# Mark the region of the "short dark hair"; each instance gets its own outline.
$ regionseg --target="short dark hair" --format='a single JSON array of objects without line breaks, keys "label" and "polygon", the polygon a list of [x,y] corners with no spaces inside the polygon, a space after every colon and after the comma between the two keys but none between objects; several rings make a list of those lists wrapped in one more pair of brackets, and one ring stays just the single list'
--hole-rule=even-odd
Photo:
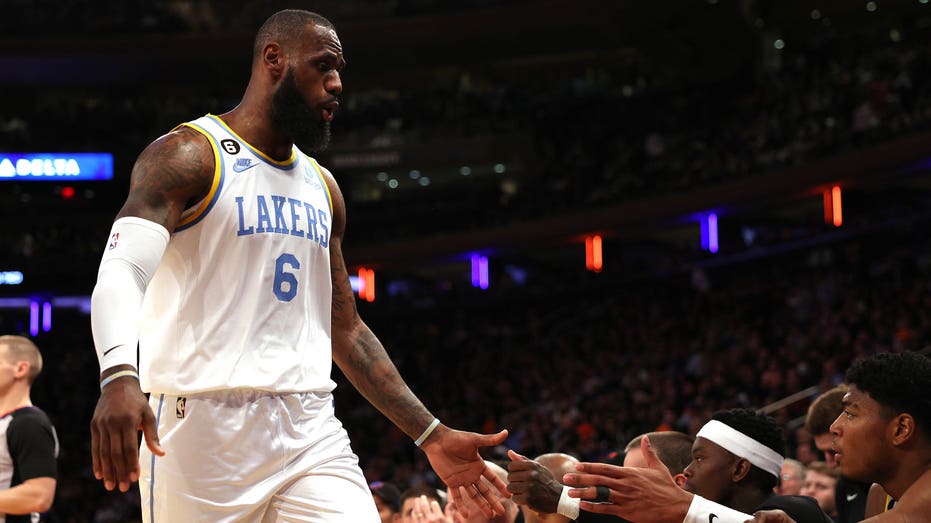
[{"label": "short dark hair", "polygon": [[813,436],[830,433],[830,427],[843,410],[842,400],[848,389],[847,385],[840,385],[825,392],[819,396],[813,401],[808,410],[805,422],[805,427],[809,434]]},{"label": "short dark hair", "polygon": [[639,449],[642,438],[646,435],[659,460],[669,469],[672,474],[681,474],[691,461],[691,448],[695,437],[676,431],[662,431],[660,432],[652,432],[640,435],[629,442],[625,448],[625,452],[629,452],[633,449]]},{"label": "short dark hair", "polygon": [[401,493],[397,486],[389,482],[375,481],[369,485],[371,491],[373,495],[378,497],[395,512],[400,511],[401,505]]},{"label": "short dark hair", "polygon": [[[712,415],[712,419],[723,423],[776,452],[781,456],[785,456],[785,449],[786,445],[784,432],[774,418],[753,409],[744,408],[719,411]],[[747,479],[762,490],[768,491],[777,485],[778,477],[753,465]]]},{"label": "short dark hair", "polygon": [[308,25],[324,27],[335,29],[332,23],[320,14],[304,10],[292,9],[286,9],[278,12],[269,17],[258,30],[255,39],[253,49],[253,60],[257,59],[261,54],[263,48],[270,42],[277,42],[286,50],[303,35]]},{"label": "short dark hair", "polygon": [[931,437],[931,398],[928,393],[931,388],[931,359],[921,354],[913,352],[901,353],[878,353],[854,363],[846,372],[846,381],[866,393],[882,406],[893,411],[893,415],[901,413],[907,413],[913,416],[917,425],[926,432],[926,437]]}]

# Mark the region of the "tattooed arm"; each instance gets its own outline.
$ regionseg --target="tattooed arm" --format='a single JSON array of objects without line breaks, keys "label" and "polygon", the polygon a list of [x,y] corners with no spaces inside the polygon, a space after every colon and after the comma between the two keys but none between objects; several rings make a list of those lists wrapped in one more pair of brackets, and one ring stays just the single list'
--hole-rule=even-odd
[{"label": "tattooed arm", "polygon": [[[335,181],[329,172],[324,171],[333,202],[333,221],[330,248],[332,287],[332,331],[334,360],[356,389],[371,403],[412,439],[417,439],[435,418],[410,389],[404,381],[381,343],[359,316],[341,249],[341,243],[346,227],[346,213],[345,202]],[[496,488],[505,496],[509,496],[504,482],[485,464],[478,451],[479,447],[501,444],[507,436],[506,430],[490,436],[456,430],[440,423],[421,445],[435,471],[448,487],[450,495],[460,503],[463,492],[488,516],[503,513],[503,507],[490,488]]]},{"label": "tattooed arm", "polygon": [[135,216],[160,224],[170,232],[174,230],[184,210],[208,195],[213,178],[215,162],[211,146],[204,136],[188,127],[181,126],[150,144],[140,155],[133,168],[128,197],[116,218]]},{"label": "tattooed arm", "polygon": [[[161,226],[170,233],[174,230],[185,208],[203,198],[207,193],[212,182],[214,163],[212,150],[205,137],[186,127],[181,127],[150,144],[140,155],[133,168],[129,196],[116,218],[137,217],[151,222],[142,228],[158,230]],[[148,404],[137,379],[132,379],[124,373],[119,377],[107,378],[121,371],[135,370],[135,365],[117,364],[102,369],[101,380],[106,380],[96,407],[91,425],[91,447],[93,471],[96,478],[103,481],[107,491],[118,487],[124,493],[139,476],[137,433],[142,430],[148,447],[157,455],[164,454],[159,444],[154,415]],[[106,274],[101,263],[101,271],[92,300],[92,322],[98,351],[104,339],[129,337],[137,335],[126,325],[133,325],[132,318],[138,318],[145,284],[135,280],[133,271],[126,265]],[[154,271],[162,252],[156,249],[138,249],[133,245],[147,243],[124,232],[119,248],[134,253],[136,258],[145,258]],[[136,343],[128,341],[112,347],[117,348],[130,345],[134,356]],[[154,236],[164,235],[163,230]]]}]

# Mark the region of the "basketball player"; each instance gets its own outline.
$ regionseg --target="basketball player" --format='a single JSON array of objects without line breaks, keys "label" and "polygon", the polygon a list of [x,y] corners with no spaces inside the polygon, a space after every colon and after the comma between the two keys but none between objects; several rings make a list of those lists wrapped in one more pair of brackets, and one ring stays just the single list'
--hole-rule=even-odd
[{"label": "basketball player", "polygon": [[[490,517],[478,511],[469,508],[459,503],[454,503],[451,513],[454,523],[514,523],[521,514],[520,508],[514,500],[502,497],[499,501],[504,505],[504,510],[501,514],[497,514]],[[486,462],[489,467],[496,473],[503,482],[507,480],[508,473],[503,467],[491,462]],[[498,494],[493,492],[492,495]]]},{"label": "basketball player", "polygon": [[[380,342],[358,316],[341,249],[346,223],[345,201],[332,175],[306,154],[325,147],[342,88],[340,72],[345,63],[341,44],[332,24],[318,13],[288,9],[271,16],[258,31],[253,50],[251,78],[239,105],[226,114],[205,116],[182,125],[151,143],[135,162],[128,197],[117,216],[100,267],[92,299],[92,326],[101,369],[101,392],[91,425],[93,471],[107,489],[125,491],[139,479],[144,522],[212,521],[261,522],[285,521],[376,522],[379,516],[342,424],[334,417],[331,365],[334,361],[360,393],[417,443],[455,499],[466,494],[489,515],[504,510],[494,489],[507,496],[504,482],[481,460],[478,447],[501,444],[508,433],[485,435],[454,430],[440,423],[407,387]],[[137,447],[138,430],[143,432],[145,445]]]},{"label": "basketball player", "polygon": [[[548,461],[556,461],[552,466],[539,458],[531,460],[511,450],[508,454],[512,461],[508,465],[508,488],[525,514],[532,512],[542,515],[554,516],[553,521],[560,516],[578,522],[623,521],[613,517],[579,510],[579,499],[568,497],[569,488],[558,481],[568,472],[564,468],[573,467],[579,461],[563,454],[544,454]],[[681,472],[689,465],[691,446],[694,438],[684,433],[673,431],[644,433],[632,439],[625,447],[623,462],[624,467],[646,467],[646,458],[640,448],[642,439],[647,437],[656,456],[674,476],[675,483],[679,486],[684,485],[685,477]]]},{"label": "basketball player", "polygon": [[57,467],[58,441],[53,425],[46,414],[32,404],[30,397],[31,386],[42,369],[42,357],[36,345],[26,337],[6,335],[0,337],[0,421],[0,432],[5,442],[0,447],[0,523],[31,522],[45,521],[42,514],[49,510],[53,502],[57,483]]},{"label": "basketball player", "polygon": [[[899,353],[879,353],[853,364],[846,374],[849,389],[843,398],[843,411],[830,427],[834,436],[833,447],[843,475],[859,481],[876,482],[896,502],[893,508],[865,519],[862,523],[903,523],[928,521],[931,513],[931,403],[927,394],[931,387],[931,359],[914,352]],[[785,514],[757,515],[753,523],[793,523]]]},{"label": "basketball player", "polygon": [[[560,478],[566,474],[575,470],[574,465],[580,461],[573,456],[562,453],[545,453],[531,460],[544,468],[555,478]],[[567,523],[573,519],[562,514],[541,512],[526,504],[529,492],[522,492],[525,503],[519,506],[525,523]],[[520,478],[529,483],[538,481],[539,476],[534,474],[532,469],[524,469],[531,473],[522,474],[518,471],[512,472],[509,463],[508,487],[512,492],[512,499],[519,503],[517,492],[523,489],[519,486]]]},{"label": "basketball player", "polygon": [[855,363],[847,370],[845,382],[850,386],[843,399],[844,410],[831,427],[834,438],[834,448],[843,475],[858,481],[878,483],[896,503],[892,509],[863,521],[871,523],[884,523],[916,521],[928,521],[931,510],[931,403],[928,392],[931,388],[931,359],[918,353],[906,352],[897,354],[880,353]]},{"label": "basketball player", "polygon": [[[566,484],[586,486],[569,490],[570,496],[582,499],[581,509],[621,517],[640,523],[683,522],[738,523],[751,518],[750,513],[765,510],[783,510],[798,523],[829,523],[830,519],[820,509],[814,499],[803,496],[779,496],[773,492],[785,458],[781,453],[785,445],[783,432],[773,419],[750,409],[733,409],[719,412],[697,433],[692,449],[692,460],[684,472],[686,480],[681,490],[675,485],[668,470],[656,457],[646,437],[640,446],[650,468],[618,467],[606,464],[582,463],[577,466],[580,473],[566,474]],[[600,489],[607,489],[600,503],[592,503]]]},{"label": "basketball player", "polygon": [[[823,393],[814,400],[808,409],[805,422],[805,427],[812,436],[813,441],[818,450],[823,453],[826,463],[832,467],[838,467],[833,444],[834,435],[830,432],[830,427],[843,410],[842,400],[848,389],[847,385],[842,384]],[[835,495],[837,515],[834,519],[838,523],[857,523],[864,519],[870,483],[856,481],[841,475],[836,482]]]}]

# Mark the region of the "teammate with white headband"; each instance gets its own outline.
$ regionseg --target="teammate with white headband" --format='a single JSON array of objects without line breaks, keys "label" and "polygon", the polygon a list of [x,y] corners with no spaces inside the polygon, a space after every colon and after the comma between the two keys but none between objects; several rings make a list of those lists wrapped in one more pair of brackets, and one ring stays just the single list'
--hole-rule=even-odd
[{"label": "teammate with white headband", "polygon": [[[684,472],[686,480],[681,490],[676,486],[668,472],[654,456],[646,461],[650,468],[618,467],[606,464],[582,463],[576,467],[582,473],[565,475],[564,483],[580,487],[569,490],[570,496],[581,498],[580,509],[609,514],[640,523],[743,523],[751,519],[754,512],[766,510],[782,510],[798,523],[830,523],[830,518],[822,512],[813,498],[798,496],[777,496],[772,489],[777,485],[783,458],[782,449],[786,446],[782,429],[772,418],[751,409],[734,409],[718,412],[698,433],[692,448],[692,461]],[[608,502],[599,504],[584,500],[595,498],[597,486],[609,487]],[[642,447],[645,454],[653,454],[646,442]]]}]

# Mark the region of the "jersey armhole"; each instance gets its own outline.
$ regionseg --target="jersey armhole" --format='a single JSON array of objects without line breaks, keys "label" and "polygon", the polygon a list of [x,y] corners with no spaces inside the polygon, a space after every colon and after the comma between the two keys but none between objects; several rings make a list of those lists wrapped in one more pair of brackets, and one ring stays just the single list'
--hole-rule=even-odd
[{"label": "jersey armhole", "polygon": [[175,128],[187,127],[203,135],[209,141],[214,157],[215,167],[210,189],[207,195],[191,208],[187,209],[183,212],[178,225],[175,229],[175,233],[191,227],[203,219],[215,203],[223,185],[225,168],[223,157],[220,153],[218,144],[216,140],[207,130],[195,123],[191,122],[187,122]]}]

